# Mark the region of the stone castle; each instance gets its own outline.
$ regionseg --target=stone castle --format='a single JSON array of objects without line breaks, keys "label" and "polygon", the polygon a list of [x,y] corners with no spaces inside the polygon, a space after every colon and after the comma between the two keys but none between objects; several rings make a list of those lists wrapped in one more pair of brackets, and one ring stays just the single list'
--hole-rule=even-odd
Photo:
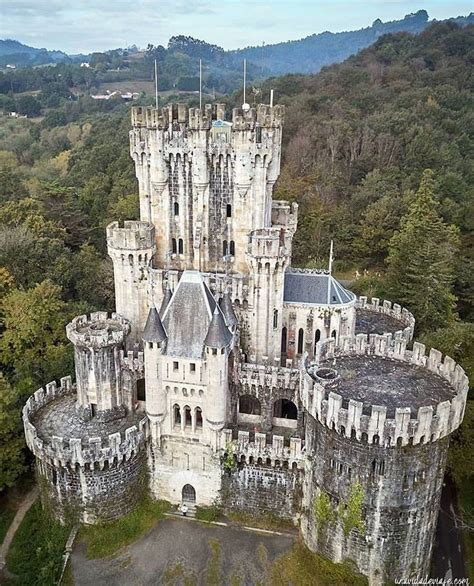
[{"label": "stone castle", "polygon": [[463,369],[451,359],[412,341],[415,321],[410,312],[391,302],[358,298],[335,279],[331,272],[291,268],[292,241],[297,225],[297,204],[272,200],[272,191],[279,174],[284,107],[263,105],[232,110],[232,121],[226,120],[225,106],[218,104],[200,109],[178,104],[161,109],[133,107],[130,148],[139,184],[140,220],[107,226],[107,249],[114,265],[116,313],[98,312],[77,317],[66,328],[75,351],[76,384],[68,376],[35,392],[24,406],[23,417],[27,444],[34,453],[43,496],[53,500],[60,519],[73,510],[87,524],[129,513],[145,490],[155,498],[205,507],[217,502],[225,509],[257,514],[269,513],[295,521],[307,546],[337,563],[350,559],[371,583],[428,576],[450,434],[462,421],[469,382]]}]

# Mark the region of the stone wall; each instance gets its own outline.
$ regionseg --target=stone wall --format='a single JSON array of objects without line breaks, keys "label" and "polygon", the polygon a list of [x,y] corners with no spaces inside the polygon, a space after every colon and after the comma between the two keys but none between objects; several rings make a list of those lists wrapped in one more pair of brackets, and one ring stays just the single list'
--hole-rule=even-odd
[{"label": "stone wall", "polygon": [[239,464],[232,472],[223,474],[221,492],[222,503],[225,509],[243,512],[258,516],[268,514],[274,515],[283,518],[294,519],[298,511],[301,498],[301,480],[302,470],[262,465]]},{"label": "stone wall", "polygon": [[[306,442],[308,457],[305,468],[303,519],[301,525],[302,534],[309,547],[336,562],[352,559],[362,573],[368,575],[371,584],[381,584],[388,580],[418,578],[428,575],[432,546],[438,513],[448,446],[448,437],[429,444],[386,449],[372,444],[362,444],[355,439],[345,437],[308,416]],[[365,525],[365,531],[353,529],[345,536],[340,520],[340,507],[347,503],[351,487],[358,483],[363,487],[364,501],[361,510]],[[325,523],[314,515],[314,501],[322,491],[329,496],[335,519],[333,523]]]}]

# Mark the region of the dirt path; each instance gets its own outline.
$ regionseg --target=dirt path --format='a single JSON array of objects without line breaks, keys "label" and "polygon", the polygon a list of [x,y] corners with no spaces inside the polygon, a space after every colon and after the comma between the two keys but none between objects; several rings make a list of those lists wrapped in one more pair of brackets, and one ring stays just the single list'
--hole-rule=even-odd
[{"label": "dirt path", "polygon": [[3,542],[0,546],[0,571],[6,566],[6,557],[13,538],[24,517],[37,498],[38,494],[38,487],[35,486],[25,497],[17,511],[15,516],[6,534]]}]

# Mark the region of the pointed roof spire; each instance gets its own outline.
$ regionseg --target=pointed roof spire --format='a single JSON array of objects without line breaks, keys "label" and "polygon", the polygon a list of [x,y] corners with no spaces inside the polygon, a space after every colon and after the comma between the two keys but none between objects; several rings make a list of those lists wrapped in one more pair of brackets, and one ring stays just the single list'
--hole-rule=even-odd
[{"label": "pointed roof spire", "polygon": [[162,317],[171,299],[173,293],[169,285],[169,283],[167,283],[166,287],[162,301],[159,312],[160,316],[161,317]]},{"label": "pointed roof spire", "polygon": [[154,306],[150,308],[147,320],[142,336],[142,340],[145,342],[155,342],[160,343],[167,339],[167,335],[161,320],[158,312]]},{"label": "pointed roof spire", "polygon": [[205,346],[213,348],[223,348],[229,345],[232,339],[232,335],[225,323],[222,313],[216,305],[204,343]]},{"label": "pointed roof spire", "polygon": [[227,290],[220,302],[220,307],[224,316],[227,326],[232,329],[238,325],[238,320],[235,314],[230,296]]}]

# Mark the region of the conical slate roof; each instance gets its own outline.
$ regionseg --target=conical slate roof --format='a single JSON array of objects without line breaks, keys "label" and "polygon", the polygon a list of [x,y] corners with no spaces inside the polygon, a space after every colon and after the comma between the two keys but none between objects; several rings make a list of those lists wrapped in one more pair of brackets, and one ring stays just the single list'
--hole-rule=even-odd
[{"label": "conical slate roof", "polygon": [[170,287],[169,284],[167,284],[159,311],[160,317],[163,317],[163,315],[168,304],[172,297],[172,292]]},{"label": "conical slate roof", "polygon": [[232,335],[225,323],[222,313],[216,305],[213,315],[204,343],[205,346],[213,348],[223,348],[229,345],[232,339]]},{"label": "conical slate roof", "polygon": [[150,308],[146,324],[143,332],[142,339],[145,342],[155,342],[160,343],[167,339],[167,335],[161,320],[158,312],[154,306]]},{"label": "conical slate roof", "polygon": [[233,308],[231,299],[229,293],[226,291],[223,297],[220,302],[220,307],[224,316],[226,323],[229,328],[233,328],[238,325],[238,321]]}]

